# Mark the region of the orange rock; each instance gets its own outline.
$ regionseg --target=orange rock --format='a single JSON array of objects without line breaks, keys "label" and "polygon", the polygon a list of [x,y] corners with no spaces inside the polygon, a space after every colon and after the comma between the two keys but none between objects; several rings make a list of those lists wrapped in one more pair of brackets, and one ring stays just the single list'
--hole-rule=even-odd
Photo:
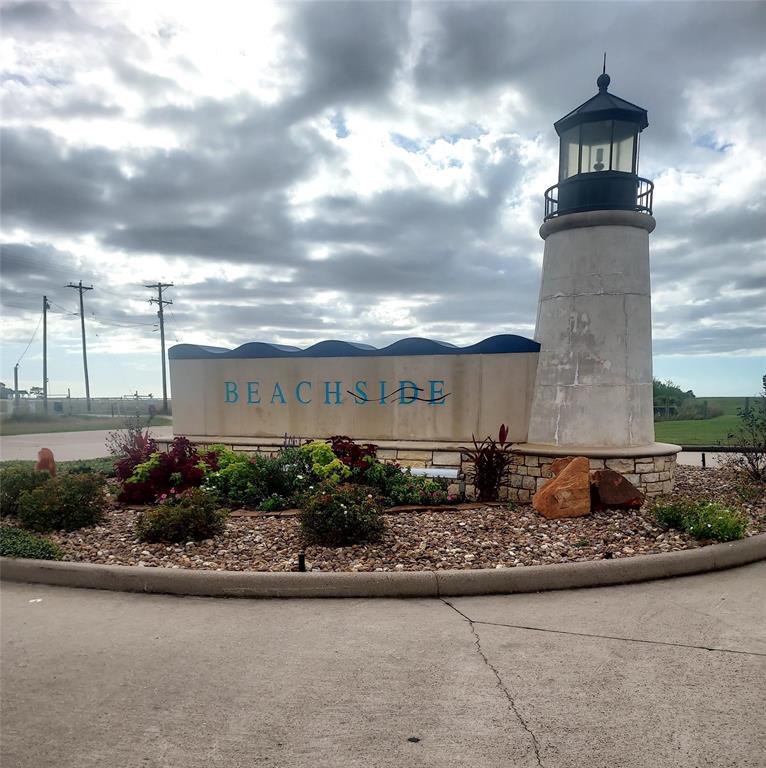
[{"label": "orange rock", "polygon": [[586,457],[576,457],[571,460],[561,471],[535,494],[532,500],[533,508],[548,519],[589,515],[591,508],[589,462]]},{"label": "orange rock", "polygon": [[42,471],[48,471],[51,477],[56,477],[56,466],[53,453],[50,449],[43,447],[38,453],[38,460],[35,469]]},{"label": "orange rock", "polygon": [[571,456],[561,457],[554,460],[551,465],[551,470],[554,477],[558,476],[561,472],[575,457]]}]

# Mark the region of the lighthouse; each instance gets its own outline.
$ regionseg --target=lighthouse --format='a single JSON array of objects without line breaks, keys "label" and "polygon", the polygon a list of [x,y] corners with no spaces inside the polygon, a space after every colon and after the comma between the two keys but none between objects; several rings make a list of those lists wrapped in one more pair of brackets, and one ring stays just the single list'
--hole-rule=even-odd
[{"label": "lighthouse", "polygon": [[[545,242],[541,284],[537,312],[535,338],[541,345],[530,415],[527,443],[519,446],[529,467],[543,467],[556,456],[579,455],[590,457],[592,467],[611,467],[624,473],[650,496],[670,491],[678,447],[654,442],[649,236],[656,224],[652,211],[654,184],[639,175],[640,134],[648,127],[647,110],[609,92],[610,78],[605,70],[597,79],[598,93],[554,123],[559,139],[558,182],[544,193],[545,209],[540,235]],[[545,481],[547,472],[536,471],[524,479],[518,497],[536,491]]]}]

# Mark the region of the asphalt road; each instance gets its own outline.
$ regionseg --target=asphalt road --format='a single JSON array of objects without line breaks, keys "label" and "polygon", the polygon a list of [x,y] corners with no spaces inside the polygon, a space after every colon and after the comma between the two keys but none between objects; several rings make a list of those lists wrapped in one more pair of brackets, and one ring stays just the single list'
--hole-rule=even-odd
[{"label": "asphalt road", "polygon": [[[7,436],[0,436],[0,460],[37,460],[37,454],[41,447],[46,447],[52,450],[57,461],[64,461],[104,457],[110,455],[105,442],[112,430],[85,431],[49,433]],[[172,426],[151,427],[151,434],[164,438],[173,436]]]},{"label": "asphalt road", "polygon": [[236,600],[139,595],[9,584],[2,588],[2,765],[7,768],[130,767],[238,768],[246,766],[418,768],[428,766],[591,768],[727,768],[766,766],[766,607],[763,597],[766,562],[729,571],[646,584],[566,592],[443,600]]}]

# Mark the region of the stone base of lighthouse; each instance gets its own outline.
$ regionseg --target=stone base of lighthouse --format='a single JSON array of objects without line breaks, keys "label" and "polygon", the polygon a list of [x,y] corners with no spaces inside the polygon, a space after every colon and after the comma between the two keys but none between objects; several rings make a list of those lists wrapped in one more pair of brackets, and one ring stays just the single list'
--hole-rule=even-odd
[{"label": "stone base of lighthouse", "polygon": [[672,491],[676,466],[676,456],[681,448],[671,444],[655,443],[650,445],[628,449],[602,449],[582,447],[559,447],[527,444],[515,445],[518,452],[509,473],[508,499],[520,502],[529,502],[534,494],[553,477],[551,466],[555,459],[566,456],[586,456],[589,460],[591,470],[608,468],[620,472],[650,499]]},{"label": "stone base of lighthouse", "polygon": [[656,221],[646,213],[622,210],[597,210],[563,215],[545,221],[540,230],[545,247],[535,338],[541,345],[526,445],[519,446],[520,452],[510,478],[511,498],[526,502],[552,475],[549,465],[561,456],[587,456],[593,469],[606,468],[617,470],[650,498],[672,491],[678,446],[654,442],[649,235]]}]

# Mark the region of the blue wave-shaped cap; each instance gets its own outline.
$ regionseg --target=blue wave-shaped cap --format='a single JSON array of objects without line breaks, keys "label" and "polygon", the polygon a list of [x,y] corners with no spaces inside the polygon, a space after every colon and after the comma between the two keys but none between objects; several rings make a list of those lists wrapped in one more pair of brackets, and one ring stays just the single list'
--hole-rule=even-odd
[{"label": "blue wave-shaped cap", "polygon": [[414,337],[399,340],[383,348],[377,348],[367,344],[332,340],[319,342],[305,349],[263,342],[250,342],[233,349],[187,344],[175,345],[168,350],[169,359],[253,359],[278,358],[369,357],[443,355],[530,353],[540,352],[540,344],[532,339],[511,334],[501,334],[490,337],[472,345],[460,347],[447,342]]}]

